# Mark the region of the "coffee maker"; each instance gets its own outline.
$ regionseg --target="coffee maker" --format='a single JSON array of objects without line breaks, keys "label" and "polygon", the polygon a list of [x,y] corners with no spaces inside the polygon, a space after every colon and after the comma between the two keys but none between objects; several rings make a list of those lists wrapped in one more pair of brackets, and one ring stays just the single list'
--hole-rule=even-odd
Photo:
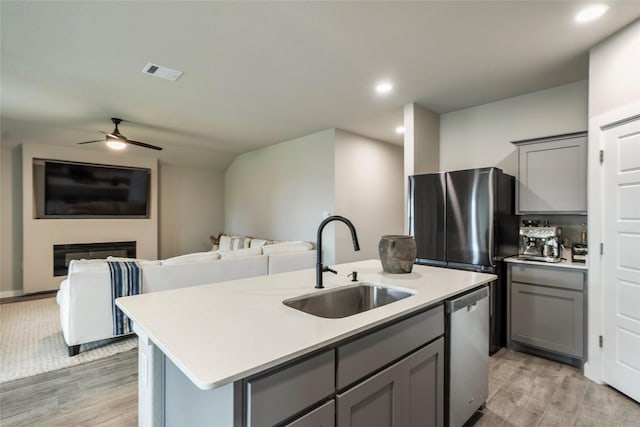
[{"label": "coffee maker", "polygon": [[519,258],[529,260],[548,262],[561,262],[561,237],[562,231],[561,227],[549,226],[538,226],[529,225],[520,227],[519,236]]}]

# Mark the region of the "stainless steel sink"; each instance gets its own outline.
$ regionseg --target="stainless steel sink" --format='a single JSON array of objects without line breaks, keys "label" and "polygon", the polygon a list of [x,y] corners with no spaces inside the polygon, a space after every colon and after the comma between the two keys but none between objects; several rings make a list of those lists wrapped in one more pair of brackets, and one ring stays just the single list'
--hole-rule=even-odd
[{"label": "stainless steel sink", "polygon": [[339,288],[283,300],[284,304],[295,309],[317,316],[325,318],[343,318],[389,304],[413,295],[410,291],[368,283],[360,283]]}]

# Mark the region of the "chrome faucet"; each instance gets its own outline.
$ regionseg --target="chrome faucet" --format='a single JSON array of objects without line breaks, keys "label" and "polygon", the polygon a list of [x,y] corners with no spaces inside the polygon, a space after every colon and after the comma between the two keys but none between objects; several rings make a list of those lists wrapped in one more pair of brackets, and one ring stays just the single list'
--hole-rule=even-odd
[{"label": "chrome faucet", "polygon": [[320,289],[324,288],[323,283],[323,272],[331,272],[337,275],[337,272],[322,264],[322,232],[324,228],[329,222],[336,221],[340,221],[346,224],[349,228],[351,232],[354,250],[359,251],[360,249],[355,228],[349,219],[341,216],[336,215],[325,218],[319,225],[317,233],[317,252],[316,275],[316,284],[315,288]]}]

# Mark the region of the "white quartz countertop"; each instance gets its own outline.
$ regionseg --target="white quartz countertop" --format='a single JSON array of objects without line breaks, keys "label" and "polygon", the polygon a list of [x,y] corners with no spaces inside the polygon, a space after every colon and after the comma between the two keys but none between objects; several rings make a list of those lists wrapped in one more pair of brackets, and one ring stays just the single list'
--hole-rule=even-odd
[{"label": "white quartz countertop", "polygon": [[[570,261],[571,255],[570,251],[568,251],[568,258],[564,258],[559,262],[555,263],[540,261],[535,261],[523,259],[520,259],[516,256],[503,259],[506,262],[524,264],[535,265],[547,267],[558,268],[573,269],[588,270],[588,263],[579,263]],[[567,250],[563,253],[567,254]]]},{"label": "white quartz countertop", "polygon": [[411,289],[415,295],[369,311],[339,319],[328,319],[314,316],[283,305],[282,300],[302,295],[326,291],[322,289],[315,289],[315,270],[311,269],[120,298],[116,303],[133,321],[138,332],[147,336],[199,388],[205,390],[220,387],[288,361],[409,313],[438,303],[453,296],[494,280],[496,275],[416,265],[410,274],[384,274],[379,259],[352,263],[332,266],[339,274],[324,273],[324,284],[327,289],[352,284],[346,276],[355,270],[360,281]]}]

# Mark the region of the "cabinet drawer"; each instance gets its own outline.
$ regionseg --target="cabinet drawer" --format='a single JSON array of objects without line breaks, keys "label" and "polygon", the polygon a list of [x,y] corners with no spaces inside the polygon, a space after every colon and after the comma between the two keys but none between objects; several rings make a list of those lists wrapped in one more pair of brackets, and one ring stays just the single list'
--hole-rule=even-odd
[{"label": "cabinet drawer", "polygon": [[584,291],[584,272],[580,271],[550,267],[540,267],[515,264],[511,264],[511,280],[514,282],[521,282],[540,285],[557,287],[580,291]]},{"label": "cabinet drawer", "polygon": [[322,406],[299,418],[290,424],[286,424],[286,427],[335,427],[335,400],[331,400]]},{"label": "cabinet drawer", "polygon": [[247,405],[247,425],[252,427],[261,426],[271,426],[333,394],[335,387],[334,375],[335,371],[334,351],[331,350],[273,373],[247,381],[246,393]]},{"label": "cabinet drawer", "polygon": [[342,389],[352,383],[437,337],[444,333],[444,307],[441,305],[434,308],[346,344],[337,348],[337,388]]}]

